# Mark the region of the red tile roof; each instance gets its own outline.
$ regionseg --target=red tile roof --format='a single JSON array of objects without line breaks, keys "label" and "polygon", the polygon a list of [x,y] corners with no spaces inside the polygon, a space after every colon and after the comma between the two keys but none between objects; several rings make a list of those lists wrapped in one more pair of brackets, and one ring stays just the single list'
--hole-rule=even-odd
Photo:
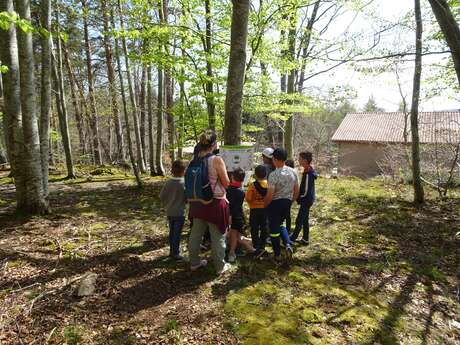
[{"label": "red tile roof", "polygon": [[[396,112],[388,113],[381,112],[377,113],[348,113],[331,139],[336,142],[381,142],[404,143],[404,134],[405,115],[401,112]],[[421,143],[458,143],[460,140],[460,111],[441,111],[437,112],[419,112],[419,134]],[[410,118],[410,113],[407,118],[407,140],[411,143]]]}]

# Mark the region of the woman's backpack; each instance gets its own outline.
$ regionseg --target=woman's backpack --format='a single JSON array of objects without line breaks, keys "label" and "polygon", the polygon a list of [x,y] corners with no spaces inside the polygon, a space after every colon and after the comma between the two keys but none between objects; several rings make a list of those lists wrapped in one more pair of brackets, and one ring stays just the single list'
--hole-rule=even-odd
[{"label": "woman's backpack", "polygon": [[195,157],[190,163],[186,170],[185,175],[185,191],[186,197],[189,202],[200,202],[203,204],[208,204],[212,202],[213,198],[213,191],[209,180],[208,171],[208,161],[212,154],[209,154],[203,157]]}]

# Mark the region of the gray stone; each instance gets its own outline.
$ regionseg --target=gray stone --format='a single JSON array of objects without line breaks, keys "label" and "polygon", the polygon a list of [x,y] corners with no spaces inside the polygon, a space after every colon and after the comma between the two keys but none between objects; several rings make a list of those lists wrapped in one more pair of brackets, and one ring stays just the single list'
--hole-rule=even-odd
[{"label": "gray stone", "polygon": [[80,297],[93,295],[95,291],[96,287],[96,282],[98,275],[95,273],[90,272],[88,273],[87,273],[81,278],[77,294]]}]

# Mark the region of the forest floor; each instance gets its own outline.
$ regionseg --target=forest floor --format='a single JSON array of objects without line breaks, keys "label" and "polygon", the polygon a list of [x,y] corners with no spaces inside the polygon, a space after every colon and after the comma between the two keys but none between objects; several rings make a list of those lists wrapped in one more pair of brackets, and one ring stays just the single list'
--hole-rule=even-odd
[{"label": "forest floor", "polygon": [[[277,267],[268,259],[257,261],[242,256],[229,273],[217,278],[211,266],[201,271],[191,273],[186,263],[168,261],[167,231],[164,213],[159,204],[158,195],[164,179],[148,178],[144,189],[138,192],[132,179],[122,174],[96,176],[67,181],[58,176],[51,176],[50,201],[53,213],[44,217],[21,218],[12,214],[14,207],[13,185],[4,171],[0,176],[0,344],[315,344],[460,344],[460,237],[460,191],[455,191],[448,201],[438,201],[431,194],[424,208],[414,208],[410,202],[411,192],[408,186],[387,184],[379,180],[364,181],[350,178],[332,180],[319,178],[317,190],[318,199],[312,211],[311,245],[307,247],[297,247],[291,264]],[[78,298],[76,293],[80,278],[87,272],[97,273],[97,289],[93,296]],[[187,224],[182,244],[184,249],[189,228]]]}]

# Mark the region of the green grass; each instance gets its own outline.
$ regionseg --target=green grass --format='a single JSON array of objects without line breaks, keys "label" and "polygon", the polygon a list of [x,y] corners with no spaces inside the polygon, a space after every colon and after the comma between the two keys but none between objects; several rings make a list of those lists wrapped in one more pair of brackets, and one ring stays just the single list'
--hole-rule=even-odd
[{"label": "green grass", "polygon": [[[352,178],[332,180],[319,179],[317,185],[318,198],[312,212],[311,245],[307,247],[299,247],[295,255],[294,266],[268,271],[261,281],[245,273],[238,279],[250,281],[234,288],[226,297],[224,308],[230,320],[226,326],[237,334],[244,344],[331,344],[354,343],[363,344],[422,343],[425,336],[434,339],[447,339],[453,334],[445,327],[426,329],[426,322],[423,316],[424,309],[417,309],[433,296],[430,284],[447,284],[448,279],[454,279],[458,257],[457,246],[452,242],[455,234],[451,223],[442,219],[447,216],[453,222],[460,209],[460,203],[456,200],[443,211],[439,211],[439,204],[428,191],[429,200],[424,210],[415,209],[410,202],[412,195],[409,186],[390,186],[377,179],[367,181]],[[267,270],[266,263],[250,262],[246,266],[245,272]],[[448,300],[458,308],[458,303],[452,293]],[[433,232],[433,220],[440,218],[439,222]],[[298,207],[293,207],[293,216]]]}]

